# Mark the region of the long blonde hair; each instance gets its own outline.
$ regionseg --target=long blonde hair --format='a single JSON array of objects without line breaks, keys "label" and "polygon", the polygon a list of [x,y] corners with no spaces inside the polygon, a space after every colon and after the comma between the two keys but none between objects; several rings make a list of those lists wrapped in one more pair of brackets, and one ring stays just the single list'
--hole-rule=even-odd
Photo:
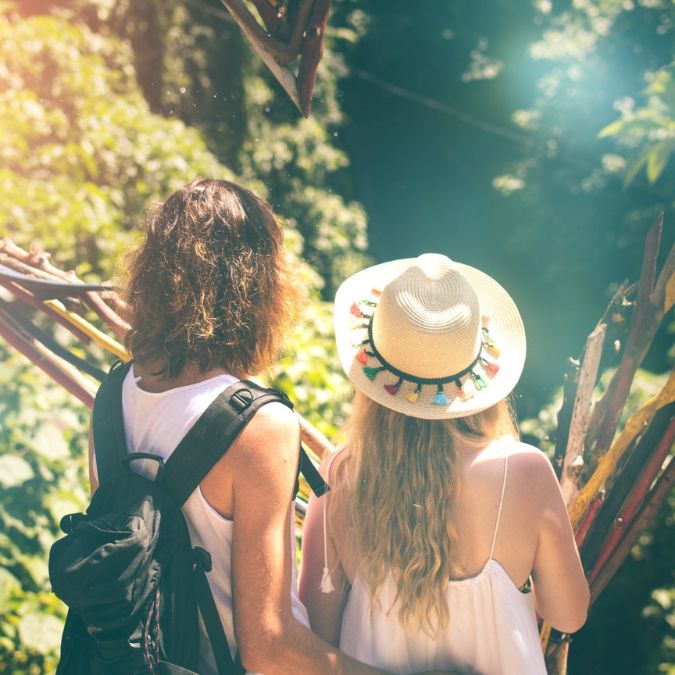
[{"label": "long blonde hair", "polygon": [[350,533],[354,538],[359,568],[370,588],[374,606],[378,606],[378,593],[390,571],[397,586],[398,621],[406,628],[421,628],[432,636],[447,627],[450,620],[445,591],[451,575],[451,556],[456,536],[451,516],[452,498],[455,491],[455,450],[458,444],[479,446],[502,435],[516,433],[515,422],[508,401],[503,401],[482,412],[468,417],[446,420],[429,420],[410,417],[381,406],[357,391],[347,429],[348,471],[338,471],[331,508],[347,508]]}]

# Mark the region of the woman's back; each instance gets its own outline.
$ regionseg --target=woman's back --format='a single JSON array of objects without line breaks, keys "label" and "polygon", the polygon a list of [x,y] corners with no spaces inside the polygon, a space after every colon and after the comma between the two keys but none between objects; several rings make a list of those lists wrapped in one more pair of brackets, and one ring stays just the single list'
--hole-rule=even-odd
[{"label": "woman's back", "polygon": [[480,673],[546,673],[537,632],[533,600],[527,582],[534,561],[537,538],[537,511],[525,488],[540,463],[548,461],[539,451],[504,437],[482,449],[458,450],[456,468],[456,495],[453,501],[453,520],[457,535],[452,577],[447,584],[446,597],[450,618],[448,626],[434,635],[403,628],[395,608],[397,587],[392,574],[388,575],[374,603],[366,580],[353,563],[355,554],[346,528],[337,524],[334,541],[341,557],[352,562],[350,580],[352,585],[343,614],[340,648],[359,659],[401,674],[427,668],[470,667]]}]

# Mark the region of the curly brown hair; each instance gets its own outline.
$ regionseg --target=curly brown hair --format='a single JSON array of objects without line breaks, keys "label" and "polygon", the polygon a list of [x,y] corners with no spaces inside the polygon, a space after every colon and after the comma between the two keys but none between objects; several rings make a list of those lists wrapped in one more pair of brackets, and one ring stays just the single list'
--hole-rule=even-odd
[{"label": "curly brown hair", "polygon": [[283,245],[283,234],[269,204],[248,190],[224,180],[202,179],[180,188],[147,216],[144,240],[126,262],[127,274],[126,295],[131,328],[126,339],[127,348],[137,361],[149,364],[161,376],[173,380],[189,362],[205,372],[217,366],[236,373],[255,374],[269,366],[278,355],[281,338],[289,320],[297,297],[297,289],[287,270]]}]

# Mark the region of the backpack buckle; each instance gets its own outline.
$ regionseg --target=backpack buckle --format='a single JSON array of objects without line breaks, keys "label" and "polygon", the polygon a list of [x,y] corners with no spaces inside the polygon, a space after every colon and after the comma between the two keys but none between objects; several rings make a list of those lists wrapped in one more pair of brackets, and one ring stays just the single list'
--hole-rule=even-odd
[{"label": "backpack buckle", "polygon": [[205,572],[210,572],[212,568],[212,561],[210,553],[206,549],[197,546],[192,549],[193,557],[193,562],[195,566]]},{"label": "backpack buckle", "polygon": [[73,514],[68,514],[62,517],[60,521],[60,529],[66,534],[70,534],[75,528],[78,524],[86,519],[86,515],[82,513],[71,513]]},{"label": "backpack buckle", "polygon": [[243,412],[253,402],[253,393],[248,389],[241,389],[231,396],[229,400],[229,405],[239,413]]}]

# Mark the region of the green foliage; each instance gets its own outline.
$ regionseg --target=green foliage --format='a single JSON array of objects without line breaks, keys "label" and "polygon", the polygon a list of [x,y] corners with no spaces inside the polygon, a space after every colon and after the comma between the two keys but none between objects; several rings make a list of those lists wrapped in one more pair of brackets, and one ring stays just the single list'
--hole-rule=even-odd
[{"label": "green foliage", "polygon": [[316,301],[310,305],[301,323],[296,327],[291,341],[292,349],[286,353],[275,368],[273,374],[273,385],[284,391],[296,404],[296,409],[305,416],[328,438],[334,439],[345,421],[348,413],[348,402],[351,397],[352,389],[342,373],[333,344],[333,320],[332,303]]},{"label": "green foliage", "polygon": [[55,251],[60,262],[83,273],[90,271],[109,277],[115,258],[129,241],[129,231],[149,202],[157,201],[181,185],[199,175],[228,177],[232,174],[209,153],[200,134],[179,121],[152,114],[137,85],[129,48],[117,40],[96,35],[83,25],[74,25],[56,17],[40,16],[22,20],[6,9],[0,16],[0,91],[0,126],[4,137],[0,175],[0,235],[13,237],[24,246],[37,239],[46,250]]},{"label": "green foliage", "polygon": [[[566,251],[565,247],[611,249],[613,260],[627,260],[622,269],[637,265],[645,231],[658,212],[665,210],[667,219],[672,217],[672,191],[675,184],[675,171],[670,157],[675,141],[673,114],[672,50],[674,27],[671,0],[641,0],[634,2],[583,0],[562,8],[546,0],[535,2],[538,37],[528,48],[528,70],[537,86],[530,99],[524,95],[510,118],[527,139],[519,158],[493,180],[493,187],[505,196],[521,203],[530,213],[530,222],[513,230],[512,248],[532,253],[541,250]],[[570,255],[567,264],[549,271],[559,285],[577,260]],[[613,224],[602,237],[595,205],[602,205],[602,219]]]},{"label": "green foliage", "polygon": [[146,2],[142,7],[127,0],[113,4],[99,0],[79,0],[65,4],[69,16],[80,17],[99,33],[122,39],[131,47],[128,63],[132,63],[140,86],[153,111],[177,118],[199,129],[215,156],[271,201],[275,208],[304,237],[300,254],[312,264],[323,279],[322,298],[331,300],[339,281],[367,263],[366,217],[362,207],[344,196],[349,193],[345,172],[349,163],[346,154],[336,146],[340,127],[344,122],[338,103],[336,88],[338,79],[347,73],[337,48],[357,41],[364,24],[363,13],[344,6],[333,14],[319,73],[311,118],[302,119],[252,48],[245,42],[218,2]]},{"label": "green foliage", "polygon": [[87,411],[71,396],[21,357],[0,345],[0,385],[3,395],[0,399],[0,524],[0,672],[36,675],[53,671],[65,612],[60,602],[51,594],[48,580],[46,551],[57,537],[59,519],[66,513],[81,511],[86,501],[86,475]]},{"label": "green foliage", "polygon": [[636,108],[629,106],[623,108],[619,119],[602,129],[598,137],[616,137],[620,145],[625,147],[629,152],[639,150],[638,156],[629,163],[624,180],[625,185],[631,184],[641,170],[645,168],[647,179],[651,183],[658,181],[666,168],[671,154],[675,148],[675,63],[656,72],[648,72],[645,76],[649,84],[644,94],[647,98],[645,105]]}]

